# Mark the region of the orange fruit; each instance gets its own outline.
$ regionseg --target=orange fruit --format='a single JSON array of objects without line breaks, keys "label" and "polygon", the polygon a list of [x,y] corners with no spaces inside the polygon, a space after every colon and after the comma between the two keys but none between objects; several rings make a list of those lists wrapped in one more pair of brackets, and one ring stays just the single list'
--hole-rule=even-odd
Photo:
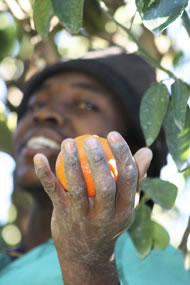
[{"label": "orange fruit", "polygon": [[[88,195],[89,197],[93,197],[96,196],[95,187],[91,172],[86,155],[84,149],[83,144],[85,139],[91,137],[92,135],[83,135],[76,138],[75,137],[75,141],[77,144],[78,152],[80,160],[81,169],[84,177],[87,189]],[[116,181],[117,177],[117,171],[116,164],[115,160],[108,143],[106,139],[95,135],[93,135],[95,137],[98,139],[102,146],[109,164],[110,168],[110,170]],[[62,156],[62,152],[60,152],[57,158],[56,165],[56,174],[64,189],[68,191],[67,183],[66,182],[66,178],[65,174],[63,161]]]}]

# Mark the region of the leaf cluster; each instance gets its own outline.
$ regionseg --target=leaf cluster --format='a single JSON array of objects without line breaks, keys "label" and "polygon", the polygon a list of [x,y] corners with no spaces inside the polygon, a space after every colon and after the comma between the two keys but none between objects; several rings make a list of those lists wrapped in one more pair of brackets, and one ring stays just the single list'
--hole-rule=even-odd
[{"label": "leaf cluster", "polygon": [[65,1],[59,0],[36,0],[34,4],[33,11],[33,16],[36,29],[44,40],[47,36],[49,32],[49,28],[50,22],[53,16],[57,16],[62,24],[69,30],[73,33],[78,33],[80,30],[82,25],[83,11],[84,0],[63,0]]}]

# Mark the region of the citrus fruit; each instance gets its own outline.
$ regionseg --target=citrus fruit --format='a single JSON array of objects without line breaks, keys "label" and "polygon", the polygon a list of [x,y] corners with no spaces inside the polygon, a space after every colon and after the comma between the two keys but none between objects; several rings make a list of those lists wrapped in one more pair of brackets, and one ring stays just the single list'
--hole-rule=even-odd
[{"label": "citrus fruit", "polygon": [[[106,139],[95,135],[83,135],[76,138],[75,137],[75,141],[77,144],[78,151],[80,162],[81,168],[85,181],[88,194],[89,197],[93,197],[96,196],[95,187],[91,172],[86,155],[84,149],[84,145],[83,147],[84,140],[92,136],[97,138],[101,144],[105,153],[106,158],[107,158],[111,173],[114,177],[116,182],[117,177],[117,173],[116,164],[115,160],[108,143]],[[66,182],[66,178],[65,174],[63,161],[62,156],[62,152],[60,152],[57,158],[56,165],[56,174],[64,189],[68,191],[67,183]]]}]

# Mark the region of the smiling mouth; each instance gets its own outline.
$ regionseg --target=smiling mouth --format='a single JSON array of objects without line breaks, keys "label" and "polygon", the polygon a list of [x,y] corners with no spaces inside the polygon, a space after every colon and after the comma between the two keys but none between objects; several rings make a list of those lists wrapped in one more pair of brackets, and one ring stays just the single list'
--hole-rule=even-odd
[{"label": "smiling mouth", "polygon": [[55,141],[46,137],[42,136],[37,136],[30,138],[27,143],[26,146],[32,149],[38,149],[47,148],[55,150],[60,150],[60,144],[59,144]]}]

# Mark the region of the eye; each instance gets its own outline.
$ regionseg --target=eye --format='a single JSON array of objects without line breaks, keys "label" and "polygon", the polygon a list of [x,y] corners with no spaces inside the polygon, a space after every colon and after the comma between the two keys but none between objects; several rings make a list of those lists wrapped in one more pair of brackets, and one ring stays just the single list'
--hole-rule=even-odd
[{"label": "eye", "polygon": [[82,110],[91,111],[97,111],[100,109],[95,105],[86,101],[82,101],[78,103],[78,108]]},{"label": "eye", "polygon": [[44,107],[46,105],[44,104],[46,103],[42,102],[38,101],[40,102],[36,102],[34,103],[29,105],[28,107],[29,111],[37,111]]}]

